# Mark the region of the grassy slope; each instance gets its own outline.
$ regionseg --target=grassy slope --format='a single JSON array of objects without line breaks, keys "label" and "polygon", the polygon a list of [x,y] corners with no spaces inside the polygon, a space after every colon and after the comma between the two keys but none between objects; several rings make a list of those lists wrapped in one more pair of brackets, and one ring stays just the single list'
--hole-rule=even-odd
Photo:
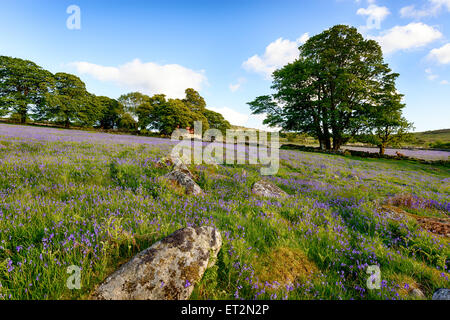
[{"label": "grassy slope", "polygon": [[[444,129],[440,130],[430,131],[423,132],[413,133],[414,141],[405,143],[405,146],[410,147],[410,146],[417,147],[431,147],[434,143],[438,142],[445,143],[450,143],[450,129]],[[313,138],[308,138],[307,140],[297,141],[289,141],[286,139],[281,139],[281,143],[289,143],[303,145],[308,145],[317,146],[318,142]]]},{"label": "grassy slope", "polygon": [[426,132],[414,133],[414,136],[417,140],[416,144],[426,146],[428,145],[439,141],[445,143],[449,143],[450,141],[450,129],[441,129],[443,130],[428,131]]},{"label": "grassy slope", "polygon": [[[258,199],[251,195],[251,185],[261,177],[256,166],[221,166],[217,169],[200,166],[192,168],[198,176],[198,182],[208,195],[199,198],[185,197],[156,180],[166,172],[153,165],[169,148],[138,145],[122,145],[67,142],[45,142],[0,138],[0,295],[0,299],[74,299],[87,297],[90,291],[110,273],[138,252],[179,228],[189,225],[215,224],[223,233],[224,244],[215,267],[209,269],[194,291],[193,298],[204,299],[263,298],[286,299],[369,299],[406,298],[406,287],[420,287],[429,299],[436,288],[449,286],[447,268],[450,254],[448,240],[419,229],[415,222],[399,223],[389,220],[375,209],[375,202],[400,193],[410,193],[442,204],[450,202],[449,169],[404,162],[370,159],[354,159],[337,156],[281,151],[281,168],[278,175],[269,178],[292,196],[287,200]],[[380,265],[382,274],[382,290],[366,290],[367,265]],[[77,265],[83,268],[81,290],[67,290],[66,285],[68,265]],[[449,211],[424,208],[413,211],[421,215],[447,216]]]}]

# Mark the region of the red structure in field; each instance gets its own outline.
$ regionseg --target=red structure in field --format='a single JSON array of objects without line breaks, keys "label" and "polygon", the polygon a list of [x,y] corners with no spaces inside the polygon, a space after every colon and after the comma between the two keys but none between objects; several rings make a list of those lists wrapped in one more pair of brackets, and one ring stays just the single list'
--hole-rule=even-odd
[{"label": "red structure in field", "polygon": [[[194,134],[194,128],[192,128],[188,126],[189,127],[184,128],[191,134]],[[177,129],[180,129],[180,125],[177,125]]]}]

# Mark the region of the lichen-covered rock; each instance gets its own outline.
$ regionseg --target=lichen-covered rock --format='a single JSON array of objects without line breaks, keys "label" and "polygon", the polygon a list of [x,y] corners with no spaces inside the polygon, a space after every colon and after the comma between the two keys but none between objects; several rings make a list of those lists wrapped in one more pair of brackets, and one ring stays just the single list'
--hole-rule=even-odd
[{"label": "lichen-covered rock", "polygon": [[446,288],[442,288],[435,291],[432,297],[432,300],[450,300],[450,289]]},{"label": "lichen-covered rock", "polygon": [[257,195],[264,197],[281,198],[286,197],[289,195],[277,186],[266,180],[261,180],[253,184],[252,191],[252,192]]},{"label": "lichen-covered rock", "polygon": [[194,176],[188,168],[182,159],[173,156],[169,154],[169,155],[160,159],[156,164],[157,167],[162,168],[168,168],[168,169],[181,171],[189,175],[193,178],[194,178]]},{"label": "lichen-covered rock", "polygon": [[138,254],[131,260],[110,276],[93,293],[92,298],[100,300],[187,300],[192,293],[194,286],[202,277],[206,269],[214,263],[222,244],[221,236],[217,229],[207,226],[193,228],[191,227],[181,229]]},{"label": "lichen-covered rock", "polygon": [[427,217],[419,216],[409,213],[402,209],[398,207],[390,205],[382,205],[379,210],[388,218],[395,221],[416,221],[421,227],[429,232],[442,236],[446,237],[450,237],[450,219],[446,218]]},{"label": "lichen-covered rock", "polygon": [[177,169],[165,175],[164,177],[169,180],[183,187],[185,191],[186,194],[191,195],[199,195],[203,194],[203,192],[199,185],[195,182],[193,177],[188,170],[188,173],[184,170],[180,169]]}]

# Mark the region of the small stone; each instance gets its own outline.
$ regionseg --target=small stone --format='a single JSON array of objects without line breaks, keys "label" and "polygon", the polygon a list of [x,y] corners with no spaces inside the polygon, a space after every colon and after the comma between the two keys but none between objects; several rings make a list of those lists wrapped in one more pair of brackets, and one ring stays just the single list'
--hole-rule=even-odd
[{"label": "small stone", "polygon": [[446,288],[442,288],[435,291],[432,297],[432,300],[450,300],[450,289]]},{"label": "small stone", "polygon": [[189,298],[193,291],[195,285],[202,277],[206,269],[214,263],[222,245],[222,239],[218,229],[208,226],[194,228],[190,227],[181,229],[138,254],[106,279],[94,292],[91,297],[97,300],[185,300]]},{"label": "small stone", "polygon": [[266,180],[261,180],[253,184],[252,191],[253,193],[259,196],[266,197],[279,198],[283,198],[288,196],[288,194],[277,186]]},{"label": "small stone", "polygon": [[415,288],[410,292],[411,296],[419,298],[425,298],[425,296],[421,290],[417,288]]}]

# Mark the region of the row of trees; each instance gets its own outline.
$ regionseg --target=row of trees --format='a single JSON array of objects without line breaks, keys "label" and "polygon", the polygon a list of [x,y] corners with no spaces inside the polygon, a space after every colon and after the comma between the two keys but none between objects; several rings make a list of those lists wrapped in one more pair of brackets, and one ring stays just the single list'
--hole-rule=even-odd
[{"label": "row of trees", "polygon": [[138,119],[138,127],[155,130],[165,135],[169,135],[178,127],[182,128],[191,127],[196,120],[202,122],[202,129],[205,131],[210,128],[219,129],[222,133],[231,127],[230,123],[224,119],[221,114],[207,109],[205,100],[198,92],[191,88],[185,90],[186,95],[184,99],[167,99],[165,95],[161,94],[157,94],[151,97],[138,92],[134,92],[121,96],[117,101],[124,106],[125,111],[134,116]]},{"label": "row of trees", "polygon": [[342,25],[338,25],[311,38],[303,45],[299,47],[299,59],[272,73],[274,94],[258,97],[249,104],[254,114],[268,114],[264,123],[274,127],[281,127],[284,131],[306,133],[318,139],[322,149],[337,150],[352,138],[360,141],[372,143],[379,146],[381,155],[387,145],[404,138],[412,126],[402,115],[402,111],[405,106],[402,102],[402,95],[397,91],[395,83],[399,75],[393,72],[384,61],[380,45],[375,40],[366,40],[355,28]]},{"label": "row of trees", "polygon": [[214,128],[223,131],[231,127],[230,123],[224,119],[222,115],[207,109],[205,101],[195,89],[186,89],[186,97],[182,99],[168,99],[162,94],[157,94],[151,97],[138,92],[123,95],[116,100],[105,96],[97,96],[88,92],[82,80],[75,75],[64,73],[53,74],[30,61],[0,55],[0,116],[7,116],[24,124],[28,119],[53,122],[69,127],[73,125],[87,127],[99,127],[105,129],[116,129],[133,132],[138,130],[142,133],[151,130],[166,135],[171,134],[177,127],[184,128],[193,126],[194,121],[202,121],[204,130]]}]

